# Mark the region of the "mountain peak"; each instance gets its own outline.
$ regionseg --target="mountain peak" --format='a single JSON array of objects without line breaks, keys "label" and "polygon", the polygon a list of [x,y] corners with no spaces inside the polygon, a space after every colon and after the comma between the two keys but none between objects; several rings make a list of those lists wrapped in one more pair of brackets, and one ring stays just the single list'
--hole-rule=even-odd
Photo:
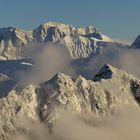
[{"label": "mountain peak", "polygon": [[95,76],[93,80],[96,81],[101,81],[103,79],[112,79],[110,78],[118,79],[129,80],[130,81],[132,79],[137,79],[138,80],[136,77],[131,74],[124,71],[113,66],[109,64],[105,64],[99,71]]},{"label": "mountain peak", "polygon": [[95,76],[94,79],[96,81],[98,81],[102,79],[110,79],[111,78],[113,73],[113,72],[117,69],[109,64],[105,64],[99,71]]},{"label": "mountain peak", "polygon": [[68,77],[66,78],[71,77],[63,73],[60,72],[56,74],[52,79],[58,80],[58,81],[62,79],[66,79],[64,78]]},{"label": "mountain peak", "polygon": [[51,21],[46,23],[44,23],[40,25],[49,26],[58,26],[62,25],[65,26],[69,26],[69,24],[65,24],[60,22],[55,22]]}]

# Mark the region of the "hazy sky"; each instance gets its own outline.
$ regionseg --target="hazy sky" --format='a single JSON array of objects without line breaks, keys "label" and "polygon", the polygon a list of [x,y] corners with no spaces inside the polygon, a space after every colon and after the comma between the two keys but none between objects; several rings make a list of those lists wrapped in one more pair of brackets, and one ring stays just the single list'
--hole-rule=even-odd
[{"label": "hazy sky", "polygon": [[17,26],[26,29],[31,29],[36,28],[39,24],[51,21],[63,22],[64,23],[72,24],[76,26],[83,26],[94,25],[103,33],[113,38],[131,39],[135,38],[139,33],[140,35],[140,0],[0,0],[0,26]]}]

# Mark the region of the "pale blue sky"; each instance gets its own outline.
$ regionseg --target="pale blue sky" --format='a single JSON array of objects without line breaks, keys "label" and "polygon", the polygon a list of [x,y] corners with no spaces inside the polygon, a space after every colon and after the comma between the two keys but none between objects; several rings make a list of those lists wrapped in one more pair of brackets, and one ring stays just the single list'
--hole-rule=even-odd
[{"label": "pale blue sky", "polygon": [[36,28],[39,24],[51,21],[63,22],[64,23],[72,24],[76,26],[82,26],[95,25],[102,32],[113,38],[131,39],[135,38],[139,33],[140,35],[140,0],[0,0],[0,27],[7,26],[17,26],[26,29],[31,29]]}]

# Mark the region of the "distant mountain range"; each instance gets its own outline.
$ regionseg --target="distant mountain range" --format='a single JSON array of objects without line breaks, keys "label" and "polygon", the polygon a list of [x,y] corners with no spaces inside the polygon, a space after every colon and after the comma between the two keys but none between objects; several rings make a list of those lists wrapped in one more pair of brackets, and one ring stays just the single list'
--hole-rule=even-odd
[{"label": "distant mountain range", "polygon": [[60,23],[52,22],[48,22],[50,23],[42,24],[37,28],[31,31],[26,31],[22,29],[10,27],[6,28],[0,28],[0,59],[9,59],[7,60],[14,59],[24,57],[22,51],[23,47],[26,45],[30,45],[30,43],[52,43],[64,45],[69,51],[73,59],[80,58],[86,58],[93,54],[100,53],[102,52],[102,47],[109,46],[116,46],[120,47],[127,46],[126,44],[122,44],[118,42],[99,32],[95,27],[91,26],[89,26],[85,28],[81,28],[75,27],[71,25],[68,25]]}]

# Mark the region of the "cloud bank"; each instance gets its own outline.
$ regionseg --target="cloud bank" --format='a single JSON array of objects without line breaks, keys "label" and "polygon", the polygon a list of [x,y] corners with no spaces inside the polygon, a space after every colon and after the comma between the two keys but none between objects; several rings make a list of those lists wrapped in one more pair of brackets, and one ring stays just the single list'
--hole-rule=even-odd
[{"label": "cloud bank", "polygon": [[140,131],[139,120],[140,112],[131,107],[125,108],[121,108],[121,109],[117,115],[112,116],[105,118],[100,117],[98,118],[94,116],[84,116],[84,113],[82,117],[81,117],[74,115],[73,116],[71,112],[63,112],[55,123],[53,127],[53,132],[50,134],[47,128],[47,125],[42,124],[38,123],[33,123],[29,122],[24,124],[26,124],[25,128],[24,133],[20,133],[15,136],[14,136],[12,140],[92,140],[90,139],[97,140],[109,140],[107,139],[116,140],[139,140],[139,129]]}]

